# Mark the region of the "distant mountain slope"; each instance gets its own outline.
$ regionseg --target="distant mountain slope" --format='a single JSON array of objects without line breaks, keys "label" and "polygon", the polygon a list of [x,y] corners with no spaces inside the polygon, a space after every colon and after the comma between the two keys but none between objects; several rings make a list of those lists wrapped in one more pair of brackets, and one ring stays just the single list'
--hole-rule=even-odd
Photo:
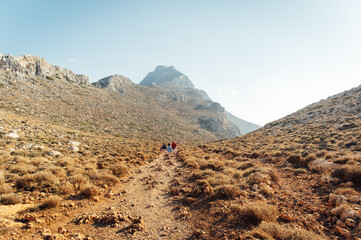
[{"label": "distant mountain slope", "polygon": [[[176,69],[172,66],[168,67],[162,66],[157,66],[155,70],[147,75],[140,83],[140,85],[155,87],[159,86],[165,89],[169,90],[174,93],[175,97],[183,99],[187,98],[196,99],[199,101],[205,100],[209,103],[203,103],[195,108],[200,109],[200,105],[204,107],[201,108],[205,109],[204,106],[211,106],[213,102],[206,92],[202,90],[195,88],[191,80],[185,75]],[[238,136],[249,132],[259,128],[259,126],[248,122],[238,118],[231,114],[226,112],[222,106],[223,111],[218,111],[218,118],[211,121],[203,120],[208,118],[200,118],[201,125],[209,130],[212,129],[216,129],[220,128],[220,125],[225,126],[232,131]]]},{"label": "distant mountain slope", "polygon": [[177,70],[172,66],[168,67],[164,66],[157,66],[155,70],[154,71],[147,74],[147,76],[138,84],[145,86],[150,86],[154,84],[158,85],[162,85],[168,83],[174,84],[175,85],[179,87],[189,88],[193,88],[194,90],[194,86],[190,79],[185,75]]},{"label": "distant mountain slope", "polygon": [[262,127],[260,126],[247,121],[241,119],[237,117],[226,111],[226,115],[228,119],[237,125],[240,130],[242,134],[246,134],[250,132],[254,131]]},{"label": "distant mountain slope", "polygon": [[197,91],[187,92],[192,88],[184,88],[183,94],[172,92],[164,88],[143,86],[133,83],[128,79],[120,75],[112,75],[90,85],[89,78],[83,75],[77,75],[70,71],[47,63],[45,59],[33,56],[14,57],[10,55],[0,55],[0,108],[52,123],[74,128],[83,131],[99,133],[107,133],[121,137],[150,139],[154,140],[205,141],[211,141],[223,138],[230,138],[238,135],[238,129],[227,123],[219,113],[222,108],[208,108],[196,109],[196,105],[201,105],[205,103],[202,93]]}]

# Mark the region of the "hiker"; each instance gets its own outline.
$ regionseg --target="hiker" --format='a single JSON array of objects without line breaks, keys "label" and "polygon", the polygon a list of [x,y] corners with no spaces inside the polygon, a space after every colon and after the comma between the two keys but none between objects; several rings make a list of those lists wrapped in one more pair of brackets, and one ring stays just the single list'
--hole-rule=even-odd
[{"label": "hiker", "polygon": [[161,152],[166,151],[166,147],[167,148],[165,143],[163,143],[162,147],[160,149]]},{"label": "hiker", "polygon": [[173,141],[171,145],[172,149],[174,153],[176,152],[177,144]]},{"label": "hiker", "polygon": [[168,143],[168,145],[166,149],[167,149],[168,155],[170,155],[172,151],[172,148],[170,143]]}]

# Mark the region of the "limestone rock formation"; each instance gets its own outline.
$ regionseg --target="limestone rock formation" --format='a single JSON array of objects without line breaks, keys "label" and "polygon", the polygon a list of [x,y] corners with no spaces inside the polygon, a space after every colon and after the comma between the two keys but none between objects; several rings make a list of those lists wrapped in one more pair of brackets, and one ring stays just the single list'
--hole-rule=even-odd
[{"label": "limestone rock formation", "polygon": [[70,70],[49,64],[45,59],[36,56],[28,55],[24,55],[17,57],[11,55],[5,54],[0,54],[0,74],[5,76],[0,81],[3,81],[11,79],[14,81],[29,80],[37,78],[43,78],[49,80],[64,79],[70,82],[74,82],[85,85],[90,85],[89,79],[86,75],[75,74]]},{"label": "limestone rock formation", "polygon": [[168,84],[186,88],[195,88],[193,84],[189,78],[185,75],[174,68],[174,66],[167,67],[165,66],[157,66],[155,70],[155,71],[148,73],[148,74],[140,83],[140,85],[149,86],[151,86],[155,84],[158,85],[166,85]]},{"label": "limestone rock formation", "polygon": [[91,84],[93,85],[100,88],[103,88],[111,92],[116,92],[121,94],[125,94],[127,93],[127,89],[133,88],[135,84],[129,79],[121,75],[114,74],[114,75],[101,79],[98,81]]}]

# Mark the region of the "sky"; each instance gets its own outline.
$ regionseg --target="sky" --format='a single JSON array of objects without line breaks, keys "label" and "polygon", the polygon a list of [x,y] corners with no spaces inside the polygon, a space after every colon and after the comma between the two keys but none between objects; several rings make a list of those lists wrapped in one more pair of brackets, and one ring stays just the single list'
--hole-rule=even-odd
[{"label": "sky", "polygon": [[44,57],[49,63],[69,69],[76,73],[88,75],[92,83],[112,74],[122,74],[137,84],[158,65],[173,66],[190,78],[196,87],[206,91],[213,101],[219,102],[230,112],[240,118],[261,125],[279,119],[310,104],[361,84],[361,1],[357,0],[187,0],[27,0],[0,0],[1,23],[0,44],[0,53],[16,56],[28,54]]}]

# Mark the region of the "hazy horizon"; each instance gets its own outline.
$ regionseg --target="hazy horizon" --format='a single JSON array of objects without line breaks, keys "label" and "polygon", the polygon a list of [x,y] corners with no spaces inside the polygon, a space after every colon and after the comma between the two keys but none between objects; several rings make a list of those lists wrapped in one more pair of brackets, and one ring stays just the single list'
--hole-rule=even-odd
[{"label": "hazy horizon", "polygon": [[3,35],[0,39],[0,53],[16,56],[30,54],[45,58],[49,63],[70,69],[75,73],[89,75],[91,83],[113,74],[120,74],[138,83],[158,65],[172,66],[189,77],[197,88],[205,90],[214,101],[218,102],[234,115],[244,120],[261,125],[276,120],[312,103],[360,85],[361,69],[361,14],[361,2],[356,0],[302,1],[285,0],[269,1],[265,0],[245,1],[115,1],[80,0],[76,1],[15,0],[13,1],[2,1],[3,17],[5,21]]}]

